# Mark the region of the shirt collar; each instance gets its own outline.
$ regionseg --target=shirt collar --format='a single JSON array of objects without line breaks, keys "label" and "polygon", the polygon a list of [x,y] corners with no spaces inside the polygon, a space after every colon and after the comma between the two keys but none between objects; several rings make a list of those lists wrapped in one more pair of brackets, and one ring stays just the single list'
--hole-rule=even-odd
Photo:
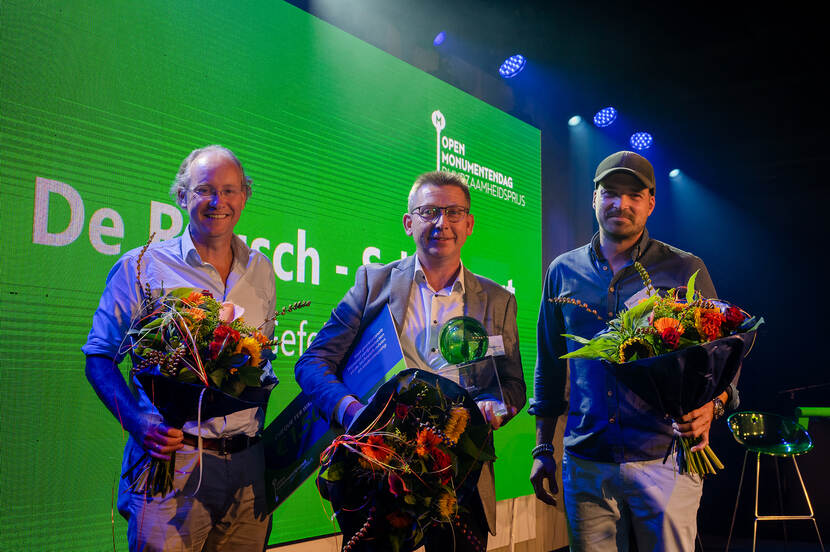
[{"label": "shirt collar", "polygon": [[[194,243],[193,243],[189,225],[181,235],[181,251],[182,257],[186,262],[192,266],[201,266],[203,263]],[[236,234],[233,234],[231,245],[233,253],[233,267],[241,269],[247,266],[251,250]]]},{"label": "shirt collar", "polygon": [[[637,261],[644,253],[650,239],[648,231],[645,227],[639,240],[634,245],[631,250],[631,257],[632,261]],[[591,251],[596,260],[605,261],[605,259],[601,252],[599,238],[599,231],[593,235],[591,242]]]},{"label": "shirt collar", "polygon": [[182,257],[187,262],[193,266],[198,266],[202,264],[201,258],[196,249],[191,237],[189,224],[182,235],[181,244],[181,249]]},{"label": "shirt collar", "polygon": [[[458,274],[450,287],[451,292],[457,289],[462,293],[465,293],[464,278],[464,270],[463,263],[460,261]],[[419,284],[423,283],[429,286],[417,254],[415,256],[415,270],[413,280]],[[441,290],[432,290],[436,292]]]}]

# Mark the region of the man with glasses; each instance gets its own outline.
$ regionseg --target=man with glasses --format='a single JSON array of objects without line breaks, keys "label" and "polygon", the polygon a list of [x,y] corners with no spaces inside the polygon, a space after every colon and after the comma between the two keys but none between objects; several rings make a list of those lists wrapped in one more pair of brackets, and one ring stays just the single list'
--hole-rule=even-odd
[{"label": "man with glasses", "polygon": [[[251,193],[250,181],[237,157],[227,149],[216,145],[194,150],[181,164],[170,193],[190,216],[189,225],[181,237],[150,245],[141,258],[140,285],[136,263],[142,248],[127,252],[111,269],[83,351],[86,355],[86,374],[97,395],[129,434],[125,449],[117,509],[128,521],[129,550],[216,550],[263,551],[271,525],[264,492],[264,457],[259,438],[265,416],[262,407],[248,408],[220,417],[185,422],[183,429],[167,426],[140,386],[136,385],[134,396],[117,367],[128,351],[125,337],[140,308],[144,284],[154,291],[187,288],[209,291],[220,302],[228,301],[243,308],[246,322],[256,328],[272,317],[275,307],[275,281],[273,267],[264,255],[247,247],[233,231]],[[163,461],[175,457],[173,489],[166,495],[146,493],[149,456]],[[263,377],[264,401],[275,380],[271,373]],[[273,320],[262,327],[261,332],[270,338],[273,334]]]},{"label": "man with glasses", "polygon": [[[470,272],[461,264],[461,249],[474,227],[474,218],[470,211],[470,193],[467,184],[458,176],[445,172],[429,172],[418,177],[410,190],[407,211],[403,216],[404,231],[415,241],[416,255],[385,265],[365,265],[358,269],[354,284],[294,368],[297,381],[319,410],[332,422],[347,428],[363,406],[342,382],[341,372],[364,328],[388,305],[396,324],[407,367],[440,373],[447,364],[439,352],[438,335],[444,323],[451,318],[464,315],[480,320],[490,336],[502,336],[505,355],[496,359],[507,415],[497,415],[499,405],[489,397],[474,397],[485,419],[497,430],[524,406],[526,390],[521,367],[516,320],[516,302],[513,295],[494,282]],[[485,550],[488,530],[495,531],[495,499],[492,467],[488,462],[483,469],[478,488],[481,500],[472,499],[466,507],[472,512],[465,521],[476,538],[465,540],[458,531],[454,540],[448,529],[432,530],[424,539],[428,550],[446,550],[455,541],[455,550]]]}]

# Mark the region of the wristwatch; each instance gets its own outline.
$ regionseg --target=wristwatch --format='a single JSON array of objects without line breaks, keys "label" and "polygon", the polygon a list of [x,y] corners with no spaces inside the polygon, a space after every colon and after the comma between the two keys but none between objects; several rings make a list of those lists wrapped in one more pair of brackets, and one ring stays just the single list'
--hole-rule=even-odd
[{"label": "wristwatch", "polygon": [[720,399],[719,397],[715,397],[712,401],[714,407],[713,414],[714,419],[719,419],[724,415],[725,411],[724,403]]}]

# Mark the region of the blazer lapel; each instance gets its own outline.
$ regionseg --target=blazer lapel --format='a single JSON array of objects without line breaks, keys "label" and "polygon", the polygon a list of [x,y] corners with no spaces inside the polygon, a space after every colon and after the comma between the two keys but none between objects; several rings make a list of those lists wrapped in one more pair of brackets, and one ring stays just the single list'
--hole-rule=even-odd
[{"label": "blazer lapel", "polygon": [[475,319],[485,325],[485,316],[486,296],[475,275],[464,266],[464,285],[465,289],[464,308],[465,315]]},{"label": "blazer lapel", "polygon": [[388,304],[398,332],[402,330],[409,301],[411,288],[414,278],[414,257],[410,256],[403,260],[391,271],[389,285],[389,295]]}]

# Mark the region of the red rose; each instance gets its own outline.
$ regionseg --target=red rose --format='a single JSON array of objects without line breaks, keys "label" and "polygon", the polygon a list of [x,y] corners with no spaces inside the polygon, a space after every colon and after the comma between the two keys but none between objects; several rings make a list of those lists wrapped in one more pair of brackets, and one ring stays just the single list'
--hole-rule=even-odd
[{"label": "red rose", "polygon": [[216,360],[218,356],[222,349],[223,341],[212,341],[209,346],[209,353],[212,360]]},{"label": "red rose", "polygon": [[214,337],[214,341],[224,342],[227,338],[227,341],[234,343],[240,340],[240,336],[239,332],[233,329],[229,325],[220,324],[214,331],[213,335]]},{"label": "red rose", "polygon": [[672,349],[674,349],[678,346],[679,342],[680,334],[676,327],[667,327],[661,332],[660,336],[663,342]]},{"label": "red rose", "polygon": [[727,327],[731,330],[735,329],[743,323],[746,318],[744,314],[738,307],[731,306],[724,312],[724,322]]},{"label": "red rose", "polygon": [[452,462],[450,456],[440,448],[437,448],[432,451],[431,457],[432,456],[434,471],[439,472],[440,479],[442,484],[447,484],[451,481],[452,475],[452,471],[451,466]]},{"label": "red rose", "polygon": [[408,413],[410,406],[400,403],[396,405],[395,415],[400,419],[404,419]]}]

